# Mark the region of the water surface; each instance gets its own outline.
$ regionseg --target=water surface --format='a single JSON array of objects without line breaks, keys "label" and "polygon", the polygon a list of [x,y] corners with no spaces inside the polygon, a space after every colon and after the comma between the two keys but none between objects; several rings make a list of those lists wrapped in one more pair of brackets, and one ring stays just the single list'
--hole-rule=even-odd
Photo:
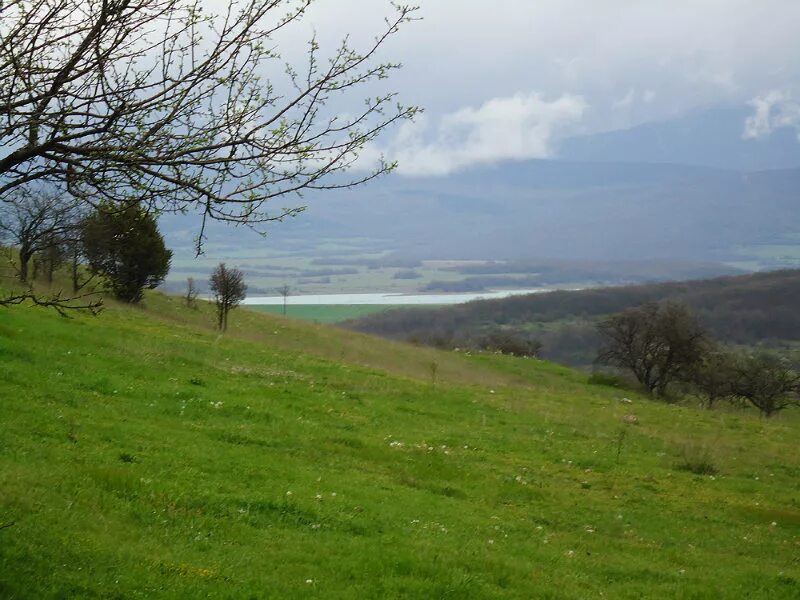
[{"label": "water surface", "polygon": [[[508,296],[547,292],[553,290],[545,288],[509,290],[466,293],[429,294],[377,293],[335,294],[321,294],[289,296],[286,300],[288,305],[441,305],[458,304],[475,300],[504,298]],[[243,305],[282,305],[284,301],[283,296],[253,296],[245,299]]]}]

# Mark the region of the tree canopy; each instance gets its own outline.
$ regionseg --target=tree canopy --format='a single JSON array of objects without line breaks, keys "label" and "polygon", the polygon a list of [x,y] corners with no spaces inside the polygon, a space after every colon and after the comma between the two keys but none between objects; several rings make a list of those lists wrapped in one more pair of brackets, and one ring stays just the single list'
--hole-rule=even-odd
[{"label": "tree canopy", "polygon": [[709,340],[708,335],[685,305],[671,302],[663,304],[650,303],[609,316],[598,324],[598,329],[603,339],[603,345],[598,355],[597,362],[630,370],[641,384],[649,393],[663,396],[671,382],[688,374],[702,358]]},{"label": "tree canopy", "polygon": [[244,274],[239,268],[228,268],[224,263],[220,263],[212,272],[209,281],[209,288],[213,292],[217,310],[218,328],[223,332],[227,329],[228,313],[240,303],[246,296],[247,287],[244,281]]},{"label": "tree canopy", "polygon": [[106,277],[115,297],[128,302],[138,302],[142,297],[144,288],[153,288],[163,281],[169,270],[172,252],[166,248],[163,238],[159,232],[155,218],[138,205],[132,204],[119,211],[112,206],[102,206],[83,221],[81,228],[81,238],[83,251],[91,271]]}]

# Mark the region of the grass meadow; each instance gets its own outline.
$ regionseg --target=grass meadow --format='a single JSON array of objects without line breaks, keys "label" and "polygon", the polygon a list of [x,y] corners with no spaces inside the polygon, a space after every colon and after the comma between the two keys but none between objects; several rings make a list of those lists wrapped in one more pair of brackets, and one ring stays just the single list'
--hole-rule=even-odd
[{"label": "grass meadow", "polygon": [[[335,323],[397,308],[395,305],[290,305],[286,306],[286,316],[292,318],[320,323]],[[248,305],[248,309],[282,316],[285,308],[281,305]]]},{"label": "grass meadow", "polygon": [[449,353],[389,342],[321,325],[239,309],[231,314],[231,329],[224,337],[214,332],[211,305],[189,310],[178,299],[152,293],[140,308],[110,304],[100,316],[68,318],[27,306],[0,310],[0,598],[799,598],[800,589],[800,410],[766,421],[750,410],[706,410],[651,402],[631,392],[587,383],[587,375],[543,362],[499,356]]}]

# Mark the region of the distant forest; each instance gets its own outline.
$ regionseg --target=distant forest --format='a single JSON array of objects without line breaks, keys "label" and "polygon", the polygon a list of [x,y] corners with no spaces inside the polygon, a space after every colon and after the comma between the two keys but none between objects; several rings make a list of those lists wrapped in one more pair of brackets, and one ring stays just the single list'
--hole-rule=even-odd
[{"label": "distant forest", "polygon": [[343,323],[345,327],[386,337],[445,348],[480,348],[482,340],[503,335],[536,342],[541,345],[538,356],[573,366],[589,366],[595,358],[599,341],[595,323],[604,316],[649,302],[678,301],[688,305],[706,328],[720,341],[732,344],[749,345],[760,344],[778,346],[800,341],[800,270],[782,270],[701,280],[599,288],[576,291],[560,291],[475,302],[438,309],[400,309],[372,315]]}]

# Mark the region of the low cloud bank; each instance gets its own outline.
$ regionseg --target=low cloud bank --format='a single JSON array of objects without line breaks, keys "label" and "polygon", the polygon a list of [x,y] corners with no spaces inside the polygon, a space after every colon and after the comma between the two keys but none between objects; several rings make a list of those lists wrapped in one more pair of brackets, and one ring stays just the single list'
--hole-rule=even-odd
[{"label": "low cloud bank", "polygon": [[[442,176],[474,166],[494,163],[507,160],[521,160],[551,157],[552,153],[551,145],[559,130],[580,122],[589,106],[581,96],[567,94],[550,101],[535,93],[518,93],[508,97],[492,98],[477,108],[469,107],[444,115],[436,123],[423,116],[414,123],[405,124],[384,151],[387,158],[399,161],[398,173],[409,176]],[[365,159],[371,158],[369,151]]]},{"label": "low cloud bank", "polygon": [[800,142],[800,104],[792,99],[790,94],[777,90],[771,90],[765,94],[756,97],[748,103],[754,110],[754,114],[746,119],[743,134],[743,139],[758,139],[770,136],[775,130],[788,127],[794,128]]}]

